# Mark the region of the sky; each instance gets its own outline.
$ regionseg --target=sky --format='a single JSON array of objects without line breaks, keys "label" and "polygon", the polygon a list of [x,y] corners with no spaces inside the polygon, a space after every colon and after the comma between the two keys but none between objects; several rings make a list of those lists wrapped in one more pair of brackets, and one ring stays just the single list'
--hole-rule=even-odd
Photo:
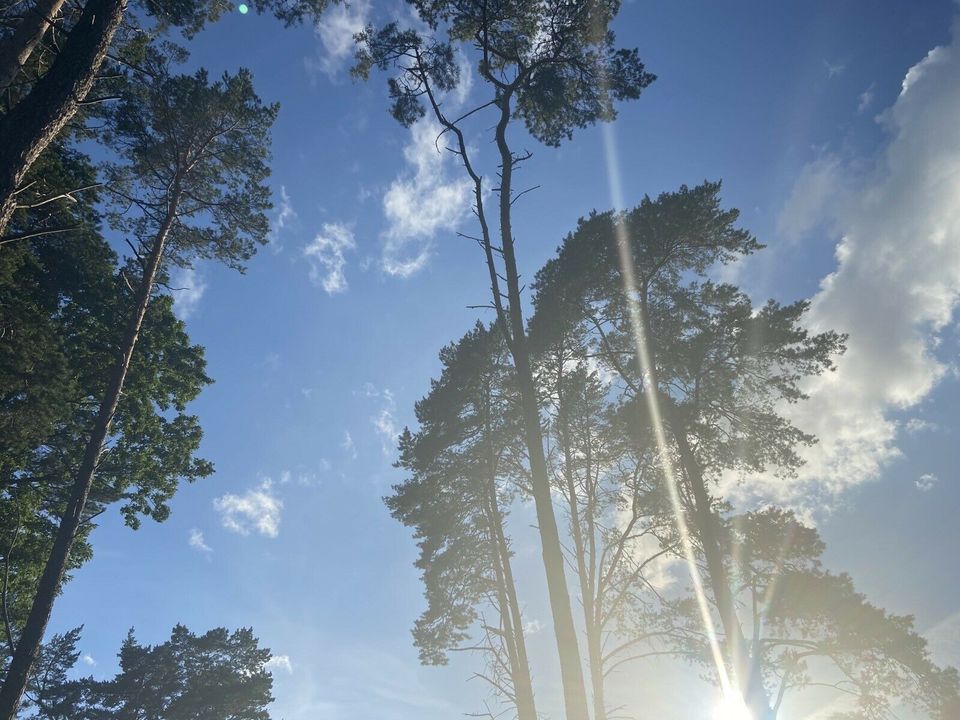
[{"label": "sky", "polygon": [[[435,129],[425,122],[405,130],[390,118],[384,77],[361,83],[349,78],[352,33],[365,23],[410,15],[396,0],[361,0],[329,10],[319,25],[285,28],[273,19],[235,11],[191,42],[192,62],[218,72],[249,66],[262,98],[281,103],[273,141],[271,240],[242,274],[204,263],[175,281],[177,310],[206,352],[213,384],[192,406],[204,426],[203,456],[215,462],[216,475],[179,490],[170,520],[129,531],[114,513],[93,534],[94,557],[68,584],[52,618],[53,631],[83,625],[83,670],[108,677],[128,627],[144,642],[161,642],[178,621],[198,632],[216,626],[251,626],[274,654],[275,718],[287,720],[433,720],[481,710],[484,693],[465,658],[443,668],[420,668],[409,630],[423,606],[410,533],[390,518],[380,499],[403,477],[393,467],[395,440],[439,369],[437,351],[470,328],[486,300],[485,266],[476,245],[455,235],[472,229],[466,186],[451,157],[434,149]],[[558,149],[544,148],[514,129],[515,145],[534,151],[520,182],[539,187],[516,205],[515,225],[521,273],[528,281],[583,214],[611,207],[615,180],[626,205],[681,185],[722,178],[724,200],[768,249],[723,273],[758,300],[811,298],[810,325],[851,333],[837,372],[811,386],[811,400],[796,410],[795,421],[822,438],[799,477],[787,484],[756,478],[728,490],[744,505],[772,500],[797,507],[816,522],[826,541],[828,568],[848,572],[873,602],[894,612],[913,614],[940,662],[960,663],[960,579],[953,554],[960,541],[954,510],[960,501],[955,467],[960,399],[956,309],[960,293],[960,6],[946,0],[854,0],[796,3],[636,0],[626,3],[614,26],[620,44],[635,48],[658,80],[609,127],[583,130]],[[549,712],[557,689],[536,544],[520,532],[516,546],[520,591],[526,600],[540,705]],[[644,708],[667,720],[702,716],[710,691],[660,667],[635,666],[617,678],[622,698],[640,697],[655,683],[662,697]],[[466,105],[482,97],[479,82],[466,82],[447,101]],[[481,154],[487,149],[480,124],[471,141]],[[611,178],[611,152],[620,172]]]}]

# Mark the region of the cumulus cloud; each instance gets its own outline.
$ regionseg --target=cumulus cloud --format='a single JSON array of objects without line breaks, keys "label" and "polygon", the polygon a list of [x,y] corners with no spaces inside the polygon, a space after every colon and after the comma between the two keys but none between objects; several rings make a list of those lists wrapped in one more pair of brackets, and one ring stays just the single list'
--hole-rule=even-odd
[{"label": "cumulus cloud", "polygon": [[225,528],[242,535],[249,535],[252,531],[271,538],[278,537],[283,502],[273,494],[273,482],[268,478],[242,495],[226,494],[214,500],[214,509],[220,513],[222,523]]},{"label": "cumulus cloud", "polygon": [[344,271],[346,264],[345,253],[356,248],[353,232],[348,226],[338,223],[325,223],[321,231],[304,249],[303,253],[309,264],[309,278],[314,284],[321,285],[328,294],[342,293],[349,288]]},{"label": "cumulus cloud", "polygon": [[264,664],[264,667],[269,670],[283,670],[289,674],[293,674],[293,667],[289,655],[272,655],[270,659]]},{"label": "cumulus cloud", "polygon": [[438,147],[436,141],[441,128],[432,120],[424,117],[410,128],[410,139],[404,150],[404,157],[412,172],[408,171],[392,182],[383,196],[383,209],[388,225],[384,238],[381,261],[383,269],[389,274],[406,278],[422,269],[430,257],[433,237],[440,231],[451,231],[458,226],[469,212],[471,187],[469,179],[458,173],[460,166],[450,167],[457,159],[444,149],[443,141]]},{"label": "cumulus cloud", "polygon": [[189,531],[188,543],[190,547],[204,553],[212,553],[213,551],[211,547],[206,543],[203,532],[198,529],[194,528]]},{"label": "cumulus cloud", "polygon": [[939,482],[939,478],[935,475],[928,473],[922,475],[915,481],[915,485],[920,491],[925,492],[930,490]]},{"label": "cumulus cloud", "polygon": [[93,667],[97,665],[96,660],[89,654],[84,654],[81,659],[84,664],[88,666]]},{"label": "cumulus cloud", "polygon": [[186,320],[196,311],[207,287],[206,283],[201,274],[195,267],[185,268],[177,267],[171,272],[170,285],[174,300],[174,311],[179,320]]},{"label": "cumulus cloud", "polygon": [[[846,184],[857,183],[840,206],[815,208],[830,217],[791,221],[794,227],[814,228],[826,220],[840,238],[836,251],[836,269],[823,279],[810,309],[809,324],[812,330],[832,329],[849,334],[848,351],[839,361],[837,371],[816,379],[807,387],[812,399],[792,408],[793,420],[802,428],[817,435],[821,442],[806,453],[807,464],[796,480],[765,484],[764,492],[783,502],[819,490],[830,496],[875,477],[899,455],[896,413],[914,407],[928,396],[949,369],[936,353],[941,333],[951,321],[960,296],[960,122],[960,33],[955,25],[953,44],[935,49],[907,73],[899,99],[880,118],[890,137],[873,171],[846,176]],[[809,176],[823,175],[822,160],[818,160]],[[828,177],[841,177],[842,171],[828,171]]]},{"label": "cumulus cloud", "polygon": [[315,27],[315,34],[320,44],[320,48],[317,56],[306,60],[308,70],[322,73],[333,79],[343,70],[354,50],[354,35],[363,30],[367,24],[370,13],[370,0],[352,0],[354,1],[335,4],[325,10]]}]

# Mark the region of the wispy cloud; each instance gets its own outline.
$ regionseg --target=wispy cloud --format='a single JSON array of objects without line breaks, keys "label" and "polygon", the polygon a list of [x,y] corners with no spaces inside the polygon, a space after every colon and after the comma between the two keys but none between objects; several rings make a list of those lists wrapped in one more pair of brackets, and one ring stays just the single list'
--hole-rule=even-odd
[{"label": "wispy cloud", "polygon": [[849,334],[848,349],[835,371],[813,381],[807,389],[812,398],[791,408],[795,422],[821,440],[804,455],[808,463],[795,480],[763,483],[762,490],[778,499],[809,497],[816,489],[831,495],[875,477],[899,455],[896,412],[917,406],[948,373],[948,365],[935,354],[941,332],[950,325],[960,297],[960,123],[960,40],[955,26],[953,44],[933,50],[906,74],[901,94],[893,106],[880,117],[891,137],[871,173],[838,170],[828,175],[853,188],[840,206],[822,208],[826,216],[807,223],[810,228],[827,222],[841,238],[836,248],[836,269],[823,279],[810,309],[809,326],[815,330],[835,329]]},{"label": "wispy cloud", "polygon": [[348,431],[344,431],[344,438],[340,445],[340,446],[353,460],[357,459],[358,455],[355,443],[350,432]]},{"label": "wispy cloud", "polygon": [[939,478],[935,475],[927,473],[920,476],[915,482],[915,486],[922,492],[928,492],[939,482]]},{"label": "wispy cloud", "polygon": [[824,59],[823,64],[828,78],[834,78],[844,73],[846,69],[845,63],[832,63]]},{"label": "wispy cloud", "polygon": [[283,502],[273,494],[273,482],[268,477],[258,485],[248,490],[242,495],[226,494],[214,500],[214,509],[220,513],[222,523],[225,528],[242,535],[248,535],[255,532],[267,537],[274,538],[278,536]]},{"label": "wispy cloud", "polygon": [[346,264],[345,253],[356,248],[353,232],[348,226],[338,223],[326,223],[312,241],[304,249],[303,253],[309,264],[309,278],[314,284],[321,285],[328,294],[342,293],[349,288],[344,271]]},{"label": "wispy cloud", "polygon": [[197,309],[207,287],[200,271],[194,267],[184,268],[177,267],[171,272],[170,286],[174,301],[174,312],[179,319],[185,320],[192,316]]},{"label": "wispy cloud", "polygon": [[353,37],[366,26],[370,13],[370,0],[352,0],[354,1],[335,4],[327,8],[315,27],[315,33],[320,45],[317,55],[306,59],[305,63],[308,71],[322,73],[335,80],[339,74],[344,71],[348,60],[352,57],[355,45]]},{"label": "wispy cloud", "polygon": [[412,172],[406,172],[392,182],[383,196],[383,211],[389,226],[385,232],[381,259],[382,267],[388,274],[404,277],[413,275],[425,266],[430,256],[433,238],[439,231],[452,231],[465,219],[470,209],[470,180],[459,173],[460,167],[450,168],[456,157],[444,149],[443,141],[438,147],[437,140],[441,128],[435,123],[425,117],[410,128],[410,139],[404,150],[404,157]]},{"label": "wispy cloud", "polygon": [[283,231],[289,228],[297,219],[297,214],[293,207],[285,186],[281,186],[280,191],[280,201],[275,211],[275,215],[271,221],[268,237],[268,245],[274,254],[281,252],[283,248],[281,237]]},{"label": "wispy cloud", "polygon": [[207,553],[208,554],[213,552],[212,548],[206,543],[203,532],[198,529],[194,528],[189,531],[188,543],[190,547],[203,553]]},{"label": "wispy cloud", "polygon": [[81,659],[84,664],[90,667],[95,667],[97,664],[96,660],[89,654],[84,654]]},{"label": "wispy cloud", "polygon": [[283,670],[288,674],[293,674],[293,665],[288,655],[272,655],[270,659],[264,664],[264,667],[269,670]]},{"label": "wispy cloud", "polygon": [[857,112],[861,114],[865,112],[872,104],[875,96],[875,84],[871,84],[864,92],[859,95]]},{"label": "wispy cloud", "polygon": [[400,433],[400,429],[395,418],[396,404],[392,392],[387,389],[382,392],[382,405],[379,411],[371,420],[381,441],[381,448],[385,456],[391,456],[396,452],[397,442]]}]

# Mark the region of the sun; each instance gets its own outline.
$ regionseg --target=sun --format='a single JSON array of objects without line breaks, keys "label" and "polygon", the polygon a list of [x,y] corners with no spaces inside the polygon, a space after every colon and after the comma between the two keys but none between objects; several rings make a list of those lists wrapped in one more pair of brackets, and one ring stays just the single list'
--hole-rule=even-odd
[{"label": "sun", "polygon": [[752,715],[742,697],[738,694],[732,693],[724,696],[714,709],[713,713],[712,720],[753,720]]}]

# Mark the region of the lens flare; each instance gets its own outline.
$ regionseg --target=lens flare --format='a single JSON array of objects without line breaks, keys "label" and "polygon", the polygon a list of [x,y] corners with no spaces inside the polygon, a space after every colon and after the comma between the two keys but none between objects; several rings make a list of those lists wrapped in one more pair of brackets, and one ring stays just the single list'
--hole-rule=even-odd
[{"label": "lens flare", "polygon": [[742,697],[735,693],[725,695],[715,708],[713,712],[712,720],[753,720],[752,715]]},{"label": "lens flare", "polygon": [[245,4],[242,3],[237,6],[237,10],[238,10],[240,14],[247,14],[249,10],[249,7]]}]

